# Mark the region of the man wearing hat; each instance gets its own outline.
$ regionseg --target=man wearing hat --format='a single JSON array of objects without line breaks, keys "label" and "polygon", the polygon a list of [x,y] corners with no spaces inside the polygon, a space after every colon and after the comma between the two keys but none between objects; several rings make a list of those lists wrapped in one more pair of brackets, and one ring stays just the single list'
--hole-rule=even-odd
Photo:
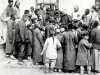
[{"label": "man wearing hat", "polygon": [[15,52],[18,52],[19,58],[19,64],[22,64],[22,59],[24,55],[25,45],[25,43],[27,35],[25,34],[26,30],[26,23],[24,23],[28,20],[28,16],[23,15],[23,18],[17,23],[16,28],[16,34],[15,32],[16,39],[16,50],[19,50]]}]

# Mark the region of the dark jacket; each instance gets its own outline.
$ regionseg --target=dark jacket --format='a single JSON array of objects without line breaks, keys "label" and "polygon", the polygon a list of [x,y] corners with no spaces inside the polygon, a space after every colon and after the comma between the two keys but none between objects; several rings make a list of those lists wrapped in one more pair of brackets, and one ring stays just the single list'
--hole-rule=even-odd
[{"label": "dark jacket", "polygon": [[19,42],[25,42],[26,38],[26,33],[25,35],[26,31],[26,25],[24,21],[22,20],[21,20],[17,23],[16,28],[16,35],[15,33],[16,37],[16,41]]},{"label": "dark jacket", "polygon": [[[91,44],[87,41],[89,40],[82,39],[79,44],[78,47],[78,51],[77,58],[76,65],[83,66],[91,65],[90,56],[90,52]],[[87,61],[88,61],[88,62],[87,63]]]},{"label": "dark jacket", "polygon": [[98,28],[94,28],[91,32],[91,39],[90,37],[91,41],[90,39],[91,43],[93,43],[93,47],[96,49],[100,49],[100,29]]}]

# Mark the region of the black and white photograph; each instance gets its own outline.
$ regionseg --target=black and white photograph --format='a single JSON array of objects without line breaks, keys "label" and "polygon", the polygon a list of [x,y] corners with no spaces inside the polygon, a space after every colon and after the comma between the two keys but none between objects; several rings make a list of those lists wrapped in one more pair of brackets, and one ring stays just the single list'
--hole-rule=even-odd
[{"label": "black and white photograph", "polygon": [[100,0],[0,0],[0,75],[100,75]]}]

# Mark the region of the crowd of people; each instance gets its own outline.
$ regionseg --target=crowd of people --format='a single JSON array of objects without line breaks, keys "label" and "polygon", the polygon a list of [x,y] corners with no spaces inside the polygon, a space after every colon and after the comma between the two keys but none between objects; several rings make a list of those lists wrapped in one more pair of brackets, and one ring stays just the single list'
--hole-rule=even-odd
[{"label": "crowd of people", "polygon": [[[46,8],[46,12],[44,9],[44,4],[42,3],[40,4],[40,8],[38,9],[34,9],[34,6],[30,7],[30,10],[25,10],[22,19],[20,16],[20,11],[19,7],[20,5],[20,1],[18,0],[16,1],[14,7],[13,4],[13,0],[8,0],[8,4],[9,3],[4,12],[2,17],[1,18],[7,25],[7,36],[5,44],[5,51],[6,57],[8,57],[14,60],[16,59],[20,60],[18,62],[19,65],[22,65],[24,59],[28,59],[28,61],[30,61],[34,62],[34,65],[42,64],[42,62],[45,66],[45,72],[48,73],[48,72],[53,73],[53,71],[60,72],[64,71],[65,72],[75,72],[77,68],[80,68],[80,73],[83,74],[85,70],[84,66],[85,67],[86,67],[89,75],[91,72],[91,70],[93,70],[98,73],[100,72],[100,34],[99,15],[99,11],[97,6],[92,6],[91,9],[86,9],[83,15],[82,16],[79,12],[79,7],[77,4],[74,8],[74,10],[71,15],[68,15],[66,9],[62,10],[63,11],[59,10],[59,6],[58,4],[52,5],[51,6]],[[1,37],[2,39],[4,38],[2,37]]]}]

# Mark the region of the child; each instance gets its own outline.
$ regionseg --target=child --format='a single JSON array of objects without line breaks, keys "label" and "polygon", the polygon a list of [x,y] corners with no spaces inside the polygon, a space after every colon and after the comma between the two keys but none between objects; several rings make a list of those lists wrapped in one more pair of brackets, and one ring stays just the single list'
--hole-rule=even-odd
[{"label": "child", "polygon": [[91,68],[90,55],[90,49],[92,46],[92,44],[88,42],[89,37],[87,32],[83,33],[83,39],[79,42],[78,51],[76,63],[76,65],[80,66],[80,73],[83,74],[84,72],[84,66],[86,66],[88,71],[88,74],[90,74]]},{"label": "child", "polygon": [[[48,73],[49,72],[49,68],[50,68],[50,73],[53,73],[53,68],[55,67],[57,56],[57,48],[60,49],[61,45],[59,41],[57,40],[59,39],[54,38],[55,31],[53,30],[51,30],[50,33],[50,37],[46,39],[46,42],[45,42],[43,50],[41,54],[42,56],[45,52],[46,57],[45,55],[45,73]],[[49,66],[49,65],[50,65],[51,66]]]}]

